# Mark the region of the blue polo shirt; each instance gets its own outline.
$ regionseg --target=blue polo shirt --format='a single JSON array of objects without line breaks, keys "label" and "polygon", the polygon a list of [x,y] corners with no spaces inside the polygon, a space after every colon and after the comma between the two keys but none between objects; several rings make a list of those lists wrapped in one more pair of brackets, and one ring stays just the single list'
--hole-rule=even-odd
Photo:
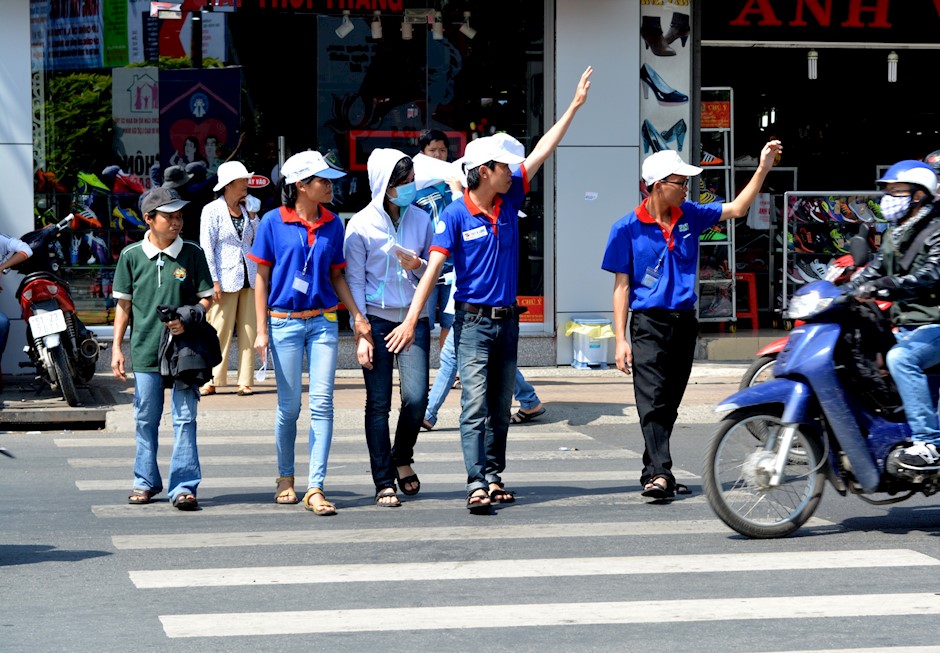
[{"label": "blue polo shirt", "polygon": [[455,301],[494,306],[508,306],[516,301],[518,285],[518,213],[529,190],[529,182],[523,165],[513,175],[510,189],[504,194],[496,195],[492,216],[485,213],[473,203],[467,190],[464,196],[448,205],[444,210],[434,236],[431,251],[438,251],[452,258],[456,277]]},{"label": "blue polo shirt", "polygon": [[[634,310],[652,309],[685,310],[693,309],[696,301],[695,286],[700,234],[718,223],[722,212],[721,202],[703,204],[685,202],[679,207],[671,207],[671,229],[661,228],[649,213],[646,207],[648,200],[644,200],[635,210],[615,223],[611,229],[601,268],[610,272],[628,274],[630,279],[630,308]],[[649,269],[658,272],[650,276]]]},{"label": "blue polo shirt", "polygon": [[[345,267],[346,263],[343,250],[344,234],[342,223],[336,216],[321,205],[318,221],[312,224],[300,217],[295,210],[284,206],[274,209],[264,215],[259,225],[251,251],[247,256],[257,263],[271,268],[268,306],[289,311],[300,311],[314,309],[329,309],[338,305],[338,299],[330,281],[330,269]],[[294,288],[296,277],[301,274],[308,284],[305,294]]]}]

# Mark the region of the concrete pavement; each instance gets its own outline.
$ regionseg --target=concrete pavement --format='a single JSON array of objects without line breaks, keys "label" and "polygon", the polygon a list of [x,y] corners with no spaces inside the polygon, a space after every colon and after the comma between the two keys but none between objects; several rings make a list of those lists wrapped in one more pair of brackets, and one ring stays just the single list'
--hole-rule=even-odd
[{"label": "concrete pavement", "polygon": [[[86,387],[78,389],[84,406],[72,408],[45,387],[37,395],[28,376],[5,376],[5,390],[0,396],[0,430],[45,430],[57,428],[105,428],[109,430],[128,430],[133,423],[133,381],[123,382],[106,373],[99,372]],[[547,411],[539,422],[566,422],[573,425],[636,423],[636,412],[633,405],[632,378],[614,369],[577,370],[569,366],[521,368],[526,377],[534,386]],[[271,430],[276,408],[276,388],[272,373],[266,381],[256,384],[253,396],[238,396],[234,385],[218,388],[216,395],[202,398],[199,408],[199,425],[202,430]],[[713,363],[700,361],[695,363],[679,417],[683,423],[707,423],[717,420],[713,408],[717,401],[734,392],[749,362]],[[335,424],[337,428],[355,428],[362,426],[365,396],[362,374],[357,370],[337,370],[334,396]],[[461,391],[453,390],[439,413],[439,428],[457,427]],[[300,423],[305,424],[308,417],[302,409]]]}]

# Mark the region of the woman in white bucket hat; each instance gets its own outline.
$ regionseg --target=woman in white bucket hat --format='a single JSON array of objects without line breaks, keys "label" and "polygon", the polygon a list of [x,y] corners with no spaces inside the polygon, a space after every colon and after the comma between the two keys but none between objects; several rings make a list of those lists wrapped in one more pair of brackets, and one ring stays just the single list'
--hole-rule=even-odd
[{"label": "woman in white bucket hat", "polygon": [[250,215],[247,204],[252,198],[248,194],[249,179],[253,176],[240,161],[228,161],[219,166],[217,183],[213,189],[219,196],[203,208],[200,223],[200,242],[208,262],[214,286],[213,303],[206,318],[218,332],[223,359],[213,370],[213,378],[199,390],[202,396],[215,394],[216,387],[227,385],[228,357],[234,331],[237,335],[239,352],[237,376],[238,394],[243,396],[253,394],[251,386],[254,364],[254,343],[256,336],[256,313],[253,287],[258,264],[246,257],[252,246],[259,219]]}]

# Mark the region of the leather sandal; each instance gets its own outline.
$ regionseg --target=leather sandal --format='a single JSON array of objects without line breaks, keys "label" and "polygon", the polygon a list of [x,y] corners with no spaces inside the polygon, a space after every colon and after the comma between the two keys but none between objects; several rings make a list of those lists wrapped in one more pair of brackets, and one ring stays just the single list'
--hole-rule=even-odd
[{"label": "leather sandal", "polygon": [[478,488],[468,495],[466,507],[473,514],[489,514],[491,510],[491,501],[486,488]]},{"label": "leather sandal", "polygon": [[514,493],[506,490],[504,485],[495,483],[489,484],[497,487],[492,487],[489,491],[489,496],[491,503],[495,504],[498,503],[511,503],[515,502]]},{"label": "leather sandal", "polygon": [[294,476],[279,476],[276,480],[276,484],[275,503],[283,505],[292,505],[300,502],[294,490]]},{"label": "leather sandal", "polygon": [[207,385],[209,386],[204,386],[200,388],[199,392],[200,396],[204,396],[215,395],[216,391],[215,386],[211,385]]},{"label": "leather sandal", "polygon": [[128,498],[128,504],[135,505],[143,505],[151,503],[155,495],[159,493],[159,490],[155,491],[146,489],[134,488]]},{"label": "leather sandal", "polygon": [[[334,505],[326,499],[325,495],[322,489],[318,488],[309,488],[303,499],[303,503],[306,510],[313,512],[316,516],[327,516],[336,515],[337,511]],[[315,495],[320,495],[324,501],[317,504],[310,502]]]}]

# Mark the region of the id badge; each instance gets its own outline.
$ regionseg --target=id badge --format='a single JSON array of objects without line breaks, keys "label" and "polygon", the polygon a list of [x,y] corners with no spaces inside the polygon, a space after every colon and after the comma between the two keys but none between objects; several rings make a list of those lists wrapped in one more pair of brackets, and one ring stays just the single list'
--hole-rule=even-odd
[{"label": "id badge", "polygon": [[310,284],[303,272],[295,272],[295,277],[292,284],[292,289],[305,296],[308,292]]},{"label": "id badge", "polygon": [[648,267],[644,276],[641,282],[642,286],[652,289],[656,286],[661,276],[661,272],[656,268]]}]

